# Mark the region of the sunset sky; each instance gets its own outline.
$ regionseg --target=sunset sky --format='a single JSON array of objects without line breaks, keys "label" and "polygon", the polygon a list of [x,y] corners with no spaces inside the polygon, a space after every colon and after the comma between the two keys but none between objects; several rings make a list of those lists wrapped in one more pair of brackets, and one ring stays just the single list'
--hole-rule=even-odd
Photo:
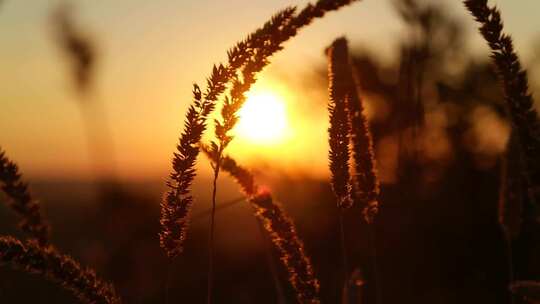
[{"label": "sunset sky", "polygon": [[[307,1],[193,0],[120,0],[108,1],[80,0],[74,1],[78,23],[93,38],[99,48],[99,54],[94,98],[104,104],[113,135],[119,176],[128,179],[166,177],[188,104],[191,100],[192,82],[203,84],[214,63],[223,62],[228,48],[267,20],[276,10],[291,5],[303,6]],[[77,97],[71,85],[68,66],[54,42],[51,24],[51,13],[60,1],[42,0],[3,0],[0,7],[0,144],[21,166],[32,177],[85,178],[92,174]],[[324,65],[323,51],[337,36],[346,35],[354,46],[378,52],[390,61],[402,29],[389,0],[364,0],[317,21],[285,45],[286,49],[272,59],[272,65],[260,75],[261,81],[256,88],[262,94],[270,94],[283,101],[294,130],[273,146],[265,146],[241,137],[231,147],[231,151],[248,162],[272,163],[279,159],[283,168],[292,168],[319,175],[325,170],[327,150],[325,135],[327,126],[325,105],[326,87],[313,77]],[[501,7],[507,31],[514,36],[517,48],[526,63],[533,55],[531,45],[540,40],[540,0],[500,0],[495,2]],[[471,35],[471,41],[467,48],[480,55],[487,55],[487,50],[475,31],[476,25],[461,7],[460,1],[445,0],[449,10],[461,19]],[[321,109],[312,109],[317,99]]]}]

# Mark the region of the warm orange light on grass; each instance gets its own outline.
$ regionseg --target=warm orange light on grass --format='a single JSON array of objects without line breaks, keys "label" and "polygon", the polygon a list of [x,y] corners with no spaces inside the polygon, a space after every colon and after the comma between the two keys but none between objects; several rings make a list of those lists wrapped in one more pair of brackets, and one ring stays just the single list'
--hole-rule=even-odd
[{"label": "warm orange light on grass", "polygon": [[279,175],[286,174],[294,175],[300,172],[327,179],[328,174],[327,159],[327,136],[326,109],[324,105],[327,101],[327,91],[324,87],[320,90],[306,89],[303,82],[299,82],[294,86],[282,83],[280,79],[262,76],[246,95],[247,99],[239,113],[239,120],[233,132],[234,139],[226,152],[245,163],[248,167],[258,169],[265,168],[269,166],[279,171]]},{"label": "warm orange light on grass", "polygon": [[284,140],[286,136],[288,127],[287,112],[284,99],[278,95],[271,92],[263,91],[257,91],[248,93],[246,102],[239,112],[239,121],[235,131],[237,136],[256,144],[260,144],[269,145],[276,144]]}]

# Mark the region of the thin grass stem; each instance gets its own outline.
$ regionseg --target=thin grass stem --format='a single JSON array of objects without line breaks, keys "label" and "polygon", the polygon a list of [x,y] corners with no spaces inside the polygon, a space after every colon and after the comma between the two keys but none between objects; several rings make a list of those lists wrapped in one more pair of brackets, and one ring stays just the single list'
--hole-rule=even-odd
[{"label": "thin grass stem", "polygon": [[[214,165],[213,187],[212,194],[212,206],[210,220],[209,243],[209,257],[207,291],[207,303],[212,304],[213,279],[214,279],[214,265],[215,243],[214,239],[215,235],[215,220],[216,204],[217,186],[217,182],[220,170],[219,162]],[[221,157],[221,148],[218,155],[218,161]]]},{"label": "thin grass stem", "polygon": [[348,257],[346,245],[345,229],[344,220],[345,217],[344,210],[338,210],[340,211],[339,215],[340,237],[340,238],[342,261],[343,273],[344,283],[345,285],[348,280],[349,272]]}]

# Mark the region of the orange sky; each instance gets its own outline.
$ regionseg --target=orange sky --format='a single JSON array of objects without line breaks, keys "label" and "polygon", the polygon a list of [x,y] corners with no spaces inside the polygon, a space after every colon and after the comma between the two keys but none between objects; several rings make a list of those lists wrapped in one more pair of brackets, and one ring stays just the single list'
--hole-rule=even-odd
[{"label": "orange sky", "polygon": [[[164,178],[169,170],[170,161],[183,121],[193,82],[203,83],[213,63],[225,60],[226,49],[265,21],[275,11],[288,5],[303,5],[307,1],[265,1],[241,0],[221,1],[123,0],[107,1],[81,0],[75,1],[80,24],[93,36],[100,48],[95,98],[105,106],[111,126],[117,157],[119,175],[124,178]],[[31,177],[87,177],[92,174],[79,107],[70,86],[68,69],[53,41],[49,22],[51,10],[61,1],[33,0],[30,6],[27,1],[5,0],[0,6],[0,89],[0,143]],[[247,149],[241,138],[231,146],[231,151],[248,162],[275,163],[278,158],[283,168],[301,169],[309,174],[324,174],[326,166],[326,111],[325,106],[326,88],[304,81],[324,64],[323,50],[336,36],[347,35],[352,44],[376,51],[390,59],[402,26],[393,11],[389,0],[365,0],[319,20],[286,45],[286,49],[272,59],[273,64],[262,74],[259,89],[281,91],[290,113],[304,113],[295,119],[297,133],[287,143],[287,150],[277,146],[272,149]],[[540,37],[540,19],[535,15],[540,9],[540,0],[499,0],[508,30],[513,34],[518,48],[525,59],[531,57],[530,44]],[[456,1],[447,0],[448,8],[474,30],[475,26]],[[487,52],[477,34],[472,43],[477,53]],[[312,104],[321,104],[320,109],[312,109]]]}]

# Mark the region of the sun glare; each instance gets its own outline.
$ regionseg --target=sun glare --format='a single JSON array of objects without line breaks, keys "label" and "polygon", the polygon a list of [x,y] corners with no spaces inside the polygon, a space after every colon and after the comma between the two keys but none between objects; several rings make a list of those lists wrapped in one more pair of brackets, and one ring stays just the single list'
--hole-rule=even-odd
[{"label": "sun glare", "polygon": [[287,120],[287,113],[284,100],[279,96],[270,92],[255,92],[247,94],[247,100],[239,112],[239,121],[236,130],[236,135],[254,143],[261,144],[274,144],[279,142],[284,139],[286,134],[288,125]]}]

